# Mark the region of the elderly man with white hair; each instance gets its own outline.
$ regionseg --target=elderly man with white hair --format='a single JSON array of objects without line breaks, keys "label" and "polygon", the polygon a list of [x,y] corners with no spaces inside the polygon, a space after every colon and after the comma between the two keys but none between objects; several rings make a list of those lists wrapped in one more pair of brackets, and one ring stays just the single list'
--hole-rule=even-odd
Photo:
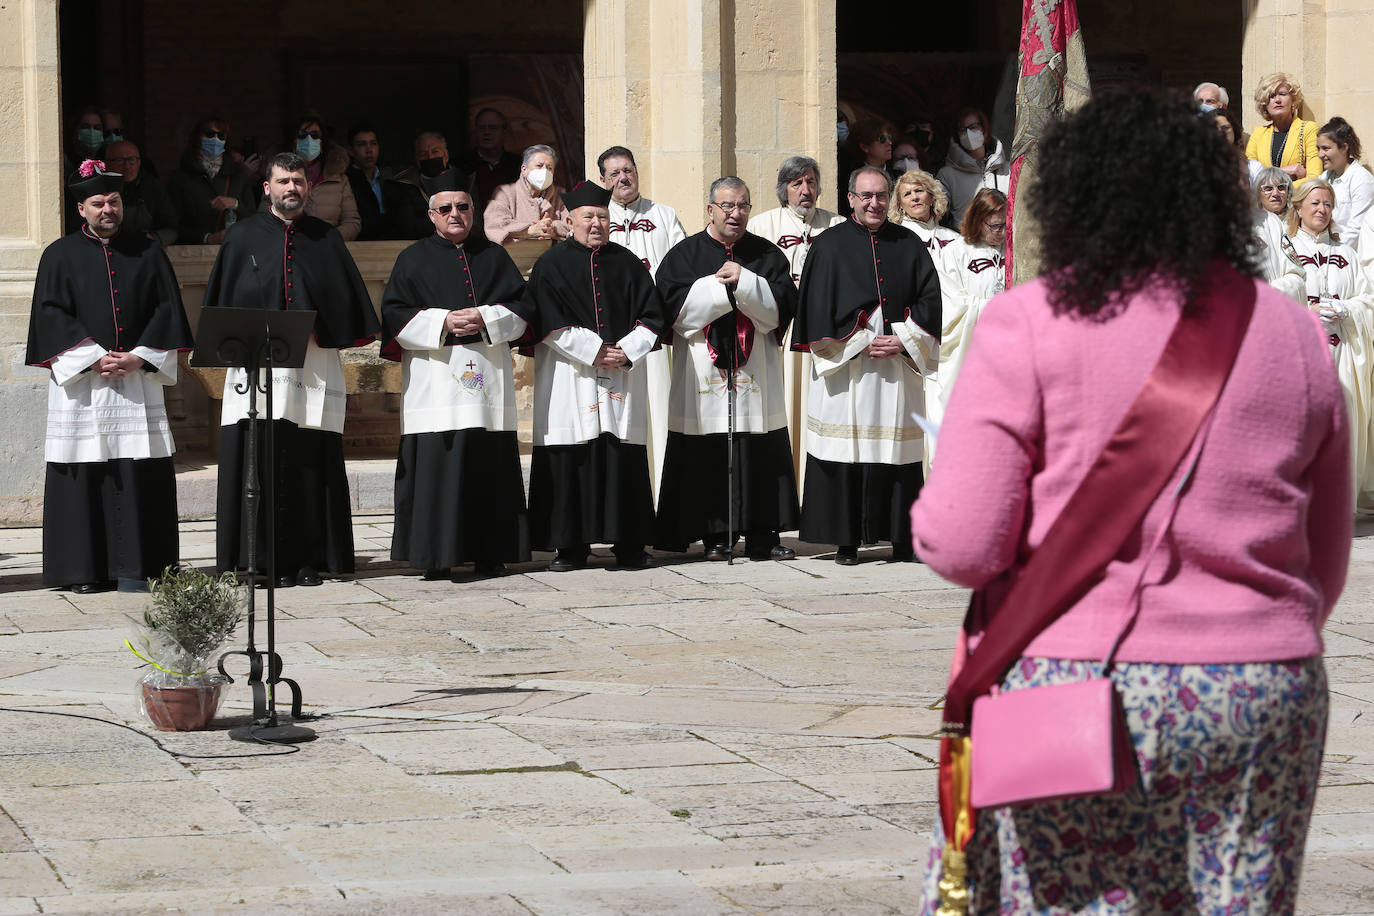
[{"label": "elderly man with white hair", "polygon": [[1209,111],[1227,108],[1229,104],[1229,96],[1224,88],[1213,82],[1201,82],[1193,91],[1192,98],[1195,105],[1203,111]]},{"label": "elderly man with white hair", "polygon": [[548,145],[533,145],[524,150],[519,178],[515,182],[497,187],[483,214],[483,224],[487,238],[498,244],[508,244],[519,239],[543,239],[557,241],[569,237],[568,213],[561,196],[562,190],[554,185],[554,174],[557,164],[557,153]]}]

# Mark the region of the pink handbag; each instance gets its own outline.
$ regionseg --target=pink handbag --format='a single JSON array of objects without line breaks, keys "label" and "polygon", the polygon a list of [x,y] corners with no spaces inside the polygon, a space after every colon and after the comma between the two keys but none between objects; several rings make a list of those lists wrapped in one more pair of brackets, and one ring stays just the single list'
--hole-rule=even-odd
[{"label": "pink handbag", "polygon": [[1124,791],[1136,781],[1133,749],[1111,678],[1101,677],[1085,681],[994,693],[977,698],[973,703],[971,796],[974,807],[981,809]]}]

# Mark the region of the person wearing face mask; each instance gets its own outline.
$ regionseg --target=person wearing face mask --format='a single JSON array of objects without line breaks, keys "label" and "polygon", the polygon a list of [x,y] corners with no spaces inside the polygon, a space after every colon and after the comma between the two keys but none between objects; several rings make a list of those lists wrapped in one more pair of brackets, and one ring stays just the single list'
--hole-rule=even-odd
[{"label": "person wearing face mask", "polygon": [[1324,178],[1312,178],[1295,189],[1288,218],[1289,236],[1305,271],[1305,303],[1322,321],[1344,394],[1353,445],[1351,454],[1357,509],[1374,509],[1374,395],[1374,284],[1360,265],[1355,252],[1334,227],[1335,191]]},{"label": "person wearing face mask", "polygon": [[1224,88],[1213,82],[1202,82],[1195,88],[1192,95],[1193,101],[1200,111],[1206,112],[1229,108],[1229,96]]},{"label": "person wearing face mask", "polygon": [[1360,141],[1353,128],[1343,117],[1333,117],[1318,130],[1317,151],[1325,169],[1321,177],[1330,184],[1335,195],[1335,206],[1332,216],[1332,230],[1340,234],[1353,248],[1357,241],[1367,213],[1374,202],[1374,178],[1359,160],[1361,151]]},{"label": "person wearing face mask", "polygon": [[218,116],[209,116],[200,120],[191,131],[179,167],[168,177],[167,190],[177,214],[177,243],[182,244],[221,244],[227,228],[234,220],[248,216],[258,208],[254,176],[226,150],[230,123]]},{"label": "person wearing face mask", "polygon": [[959,223],[972,200],[981,189],[988,188],[1006,193],[1009,186],[1010,164],[1005,155],[1003,143],[991,135],[988,117],[981,109],[969,107],[962,110],[956,119],[956,132],[950,143],[945,166],[938,171],[937,178],[948,188],[951,204],[951,214],[955,223]]},{"label": "person wearing face mask", "polygon": [[931,119],[922,115],[914,118],[907,126],[903,132],[914,144],[920,169],[934,175],[944,163],[944,158],[937,153],[934,143],[934,128]]},{"label": "person wearing face mask", "polygon": [[484,227],[488,238],[500,245],[523,239],[560,240],[568,237],[570,231],[567,221],[568,211],[562,202],[561,189],[554,186],[553,179],[558,157],[550,146],[540,144],[528,147],[523,154],[519,180],[496,189],[483,214]]},{"label": "person wearing face mask", "polygon": [[1292,243],[1287,234],[1287,218],[1292,182],[1286,173],[1276,167],[1267,167],[1259,170],[1254,182],[1252,221],[1251,249],[1264,279],[1274,287],[1295,300],[1302,301],[1305,296],[1306,282],[1304,268]]},{"label": "person wearing face mask", "polygon": [[[434,232],[429,212],[429,195],[424,192],[423,179],[435,177],[449,169],[450,161],[447,141],[444,135],[436,131],[426,130],[416,136],[413,149],[413,166],[398,172],[393,179],[396,189],[396,202],[387,202],[391,237],[401,239],[424,239]],[[483,234],[480,215],[473,226],[473,234]]]},{"label": "person wearing face mask", "polygon": [[425,571],[425,579],[448,579],[452,568],[472,561],[477,576],[499,576],[507,563],[529,560],[525,495],[517,435],[516,385],[511,350],[527,331],[530,312],[523,276],[505,249],[472,232],[477,213],[469,175],[453,169],[421,180],[431,195],[429,213],[435,232],[405,249],[396,260],[382,300],[383,338],[382,357],[402,362],[404,387],[395,487],[395,517],[390,558]]},{"label": "person wearing face mask", "polygon": [[[70,174],[75,171],[80,163],[86,160],[98,160],[103,158],[104,132],[102,118],[99,109],[87,106],[78,112],[67,147],[63,153],[63,174]],[[68,194],[64,214],[64,230],[69,233],[78,229],[85,223],[77,211],[77,202]]]},{"label": "person wearing face mask", "polygon": [[[296,127],[288,136],[285,149],[293,152],[307,163],[306,175],[310,190],[305,213],[335,227],[345,241],[357,240],[362,228],[362,222],[347,171],[349,160],[347,151],[334,143],[318,115],[308,112],[296,120]],[[265,197],[259,209],[265,213],[271,203]]]},{"label": "person wearing face mask", "polygon": [[893,155],[888,167],[889,176],[894,182],[907,172],[921,168],[918,150],[914,138],[904,135],[895,138],[893,148]]},{"label": "person wearing face mask", "polygon": [[784,160],[778,170],[775,191],[780,207],[750,217],[748,224],[749,231],[773,243],[789,261],[790,273],[794,284],[799,284],[806,257],[815,238],[829,227],[844,221],[844,217],[817,206],[821,182],[819,164],[808,156],[795,155]]},{"label": "person wearing face mask", "polygon": [[866,165],[850,174],[848,185],[854,216],[822,234],[813,247],[802,276],[791,348],[812,355],[806,414],[806,464],[799,535],[804,542],[837,544],[836,564],[858,565],[858,545],[889,540],[894,562],[914,559],[908,512],[922,485],[923,436],[910,414],[924,412],[923,377],[936,370],[941,329],[940,280],[929,253],[916,235],[887,221],[892,186],[884,170]]}]

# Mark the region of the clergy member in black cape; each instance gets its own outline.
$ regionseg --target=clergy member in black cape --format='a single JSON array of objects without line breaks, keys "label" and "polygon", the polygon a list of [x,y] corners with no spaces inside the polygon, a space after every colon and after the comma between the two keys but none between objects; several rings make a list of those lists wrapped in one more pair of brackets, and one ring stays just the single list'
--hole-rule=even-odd
[{"label": "clergy member in black cape", "polygon": [[383,356],[403,363],[402,429],[395,480],[395,513],[391,557],[426,571],[425,579],[448,577],[450,568],[472,561],[479,576],[504,573],[505,563],[529,560],[524,484],[517,437],[514,369],[510,349],[527,334],[523,277],[506,249],[472,232],[476,214],[467,175],[451,168],[436,177],[421,177],[435,232],[404,250],[396,261],[382,301]]},{"label": "clergy member in black cape", "polygon": [[936,369],[941,321],[941,296],[937,272],[923,243],[911,232],[886,221],[891,182],[882,170],[864,166],[851,174],[849,198],[853,215],[817,237],[807,258],[800,283],[798,312],[792,335],[793,349],[812,353],[812,369],[807,404],[806,463],[800,536],[803,541],[837,544],[836,563],[856,565],[858,545],[890,540],[893,560],[913,559],[908,512],[922,485],[923,438],[911,414],[924,414],[923,377]]},{"label": "clergy member in black cape", "polygon": [[572,236],[540,256],[531,273],[525,295],[534,311],[536,349],[533,448],[530,493],[531,547],[558,551],[549,569],[562,572],[584,565],[592,543],[610,543],[621,568],[642,568],[652,561],[642,548],[653,538],[654,513],[646,447],[648,383],[643,358],[657,346],[665,325],[662,301],[643,262],[629,250],[609,241],[609,190],[587,182],[562,195],[572,221]]},{"label": "clergy member in black cape", "polygon": [[[753,559],[791,559],[796,553],[779,542],[779,531],[796,528],[799,511],[783,384],[782,344],[795,309],[796,292],[787,258],[770,242],[746,231],[751,199],[747,185],[738,177],[724,177],[710,185],[706,229],[674,246],[664,257],[655,278],[672,322],[672,376],[664,470],[659,492],[657,546],[683,551],[689,543],[702,539],[707,559],[727,560],[733,548],[728,534],[746,533],[746,552]],[[734,389],[734,452],[728,449],[731,385]],[[729,519],[732,477],[734,508],[733,530]]]},{"label": "clergy member in black cape", "polygon": [[164,405],[163,388],[176,383],[179,351],[191,348],[192,340],[172,268],[160,245],[140,233],[122,232],[122,175],[105,172],[103,163],[88,159],[67,182],[82,222],[78,230],[50,244],[41,255],[34,290],[25,362],[49,370],[45,487],[43,509],[43,583],[48,586],[68,586],[81,595],[118,585],[123,590],[146,590],[146,580],[178,561],[178,521],[172,453],[174,446]]},{"label": "clergy member in black cape", "polygon": [[[351,506],[341,443],[347,394],[338,350],[369,343],[380,328],[361,276],[337,230],[303,211],[309,190],[302,158],[285,152],[271,159],[263,189],[270,199],[270,210],[241,219],[228,232],[209,277],[203,306],[316,311],[316,317],[303,368],[273,370],[275,530],[277,586],[319,585],[321,571],[342,574],[354,571]],[[244,453],[249,395],[235,390],[247,377],[242,369],[230,369],[225,379],[217,502],[217,566],[222,570],[244,568],[247,560],[246,531],[242,525]],[[266,522],[273,494],[265,492],[259,516],[259,568],[265,568]],[[268,462],[263,435],[258,435],[260,469]],[[266,419],[265,397],[259,394],[259,415]]]}]

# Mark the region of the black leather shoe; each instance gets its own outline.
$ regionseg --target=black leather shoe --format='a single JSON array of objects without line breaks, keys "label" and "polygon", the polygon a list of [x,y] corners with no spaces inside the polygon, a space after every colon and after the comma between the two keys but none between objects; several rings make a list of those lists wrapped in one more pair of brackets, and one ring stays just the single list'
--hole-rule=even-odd
[{"label": "black leather shoe", "polygon": [[421,577],[423,581],[436,581],[450,578],[450,574],[448,569],[432,568],[434,569],[426,569]]},{"label": "black leather shoe", "polygon": [[70,591],[75,594],[82,595],[86,595],[99,593],[105,590],[101,583],[94,582],[72,584],[70,587]]},{"label": "black leather shoe", "polygon": [[553,572],[566,572],[584,567],[586,562],[585,555],[580,556],[560,551],[555,554],[554,560],[550,562],[548,569]]},{"label": "black leather shoe", "polygon": [[836,551],[834,560],[836,564],[844,566],[856,566],[860,563],[857,553],[857,546],[839,546]]},{"label": "black leather shoe", "polygon": [[277,577],[275,585],[276,588],[286,588],[293,587],[297,584],[296,577],[290,574],[284,574]]},{"label": "black leather shoe", "polygon": [[507,573],[507,568],[503,562],[497,561],[492,563],[482,564],[475,564],[474,571],[475,575],[482,577],[491,578],[503,576]]},{"label": "black leather shoe", "polygon": [[714,544],[706,545],[704,549],[704,559],[714,561],[725,561],[729,559],[731,555],[731,550],[725,543]]},{"label": "black leather shoe", "polygon": [[311,587],[322,585],[323,580],[316,570],[309,566],[305,566],[300,569],[296,577],[296,584],[300,586]]},{"label": "black leather shoe", "polygon": [[646,552],[641,549],[637,552],[626,554],[617,554],[616,568],[635,570],[648,568],[655,565],[654,558]]},{"label": "black leather shoe", "polygon": [[914,562],[916,559],[913,548],[901,548],[893,547],[891,554],[891,562]]},{"label": "black leather shoe", "polygon": [[796,553],[794,549],[780,544],[775,544],[768,551],[764,552],[751,553],[749,558],[759,560],[788,560],[795,559]]}]

